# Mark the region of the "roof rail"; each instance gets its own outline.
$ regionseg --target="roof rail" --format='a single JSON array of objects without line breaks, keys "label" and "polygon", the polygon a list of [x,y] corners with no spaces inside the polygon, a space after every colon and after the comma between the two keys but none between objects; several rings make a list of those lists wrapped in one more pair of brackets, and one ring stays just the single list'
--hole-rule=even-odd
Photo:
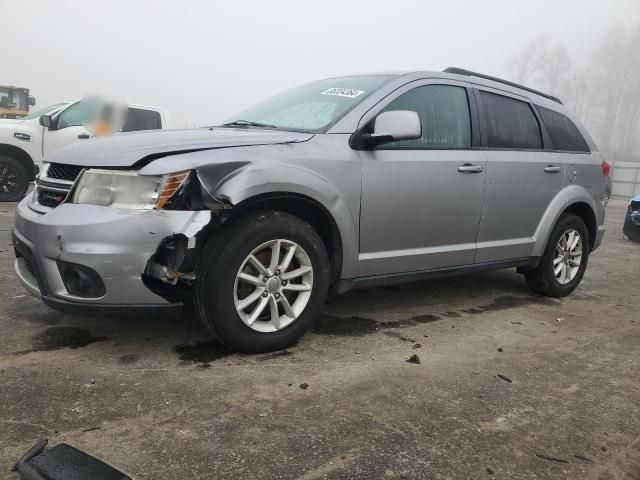
[{"label": "roof rail", "polygon": [[461,68],[455,67],[449,67],[442,71],[448,73],[470,76],[474,76],[480,78],[504,84],[533,93],[551,100],[560,104],[562,104],[562,101],[556,97],[522,85],[509,81],[488,75],[466,70]]}]

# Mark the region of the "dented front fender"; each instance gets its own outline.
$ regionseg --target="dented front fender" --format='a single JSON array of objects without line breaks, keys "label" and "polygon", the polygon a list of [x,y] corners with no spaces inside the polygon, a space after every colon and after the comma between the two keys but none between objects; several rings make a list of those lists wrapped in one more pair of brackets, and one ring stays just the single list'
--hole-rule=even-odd
[{"label": "dented front fender", "polygon": [[200,183],[203,203],[212,210],[229,209],[247,200],[267,194],[293,194],[307,198],[322,206],[332,217],[337,227],[341,241],[343,262],[341,272],[341,278],[350,278],[356,275],[358,255],[358,227],[362,162],[358,154],[349,149],[337,148],[340,143],[326,136],[317,136],[311,141],[262,146],[253,146],[192,152],[156,160],[142,169],[141,174],[155,175],[190,169],[194,171]]}]

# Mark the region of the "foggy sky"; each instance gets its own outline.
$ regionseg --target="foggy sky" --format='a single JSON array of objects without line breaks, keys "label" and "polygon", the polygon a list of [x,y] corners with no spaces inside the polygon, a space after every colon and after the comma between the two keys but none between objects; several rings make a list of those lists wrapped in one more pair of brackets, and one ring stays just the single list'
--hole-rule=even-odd
[{"label": "foggy sky", "polygon": [[161,106],[169,111],[172,127],[217,124],[250,105],[284,89],[319,78],[356,73],[404,70],[440,70],[448,66],[458,66],[508,78],[511,57],[540,35],[564,42],[578,62],[599,42],[603,31],[616,24],[630,24],[640,19],[640,0],[500,0],[466,1],[449,0],[337,1],[308,2],[303,0],[243,1],[128,1],[0,0],[3,22],[0,31],[0,83],[28,87],[37,99],[37,108],[60,101],[78,99],[87,94],[102,93],[133,103]]}]

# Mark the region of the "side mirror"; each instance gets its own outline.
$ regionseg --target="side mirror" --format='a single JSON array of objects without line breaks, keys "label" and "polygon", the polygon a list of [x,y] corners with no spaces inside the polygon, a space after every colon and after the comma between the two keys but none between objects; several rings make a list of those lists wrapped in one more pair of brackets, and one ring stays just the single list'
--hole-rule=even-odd
[{"label": "side mirror", "polygon": [[399,111],[389,111],[381,113],[375,120],[374,127],[373,138],[379,138],[390,137],[391,141],[400,140],[408,140],[420,138],[422,133],[421,123],[417,112],[413,111]]},{"label": "side mirror", "polygon": [[28,102],[29,106],[35,106],[36,102],[36,98],[30,95],[28,98]]},{"label": "side mirror", "polygon": [[415,111],[409,111],[400,110],[383,112],[375,118],[373,133],[365,135],[362,139],[367,147],[374,147],[386,143],[399,140],[411,140],[420,138],[422,134],[422,128],[420,119],[418,115]]},{"label": "side mirror", "polygon": [[39,122],[42,126],[50,129],[53,123],[52,119],[50,115],[43,115],[39,117]]}]

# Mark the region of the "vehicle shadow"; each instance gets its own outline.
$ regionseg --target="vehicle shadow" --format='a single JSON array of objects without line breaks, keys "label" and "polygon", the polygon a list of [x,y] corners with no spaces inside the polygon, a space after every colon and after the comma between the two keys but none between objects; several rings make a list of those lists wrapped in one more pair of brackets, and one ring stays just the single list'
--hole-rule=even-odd
[{"label": "vehicle shadow", "polygon": [[[400,322],[406,326],[433,321],[445,317],[459,317],[484,311],[515,307],[536,301],[527,288],[523,278],[512,270],[482,273],[389,286],[353,290],[329,300],[310,338],[304,341],[307,346],[316,335],[357,336],[382,329],[397,328]],[[25,299],[20,306],[12,305],[4,312],[18,322],[31,324],[31,346],[12,353],[21,354],[70,348],[82,348],[94,342],[106,347],[122,366],[138,364],[143,357],[156,358],[169,350],[175,354],[181,362],[203,365],[233,353],[215,341],[201,325],[192,309],[184,308],[181,313],[157,311],[105,316],[71,315],[51,310],[35,299]]]}]

